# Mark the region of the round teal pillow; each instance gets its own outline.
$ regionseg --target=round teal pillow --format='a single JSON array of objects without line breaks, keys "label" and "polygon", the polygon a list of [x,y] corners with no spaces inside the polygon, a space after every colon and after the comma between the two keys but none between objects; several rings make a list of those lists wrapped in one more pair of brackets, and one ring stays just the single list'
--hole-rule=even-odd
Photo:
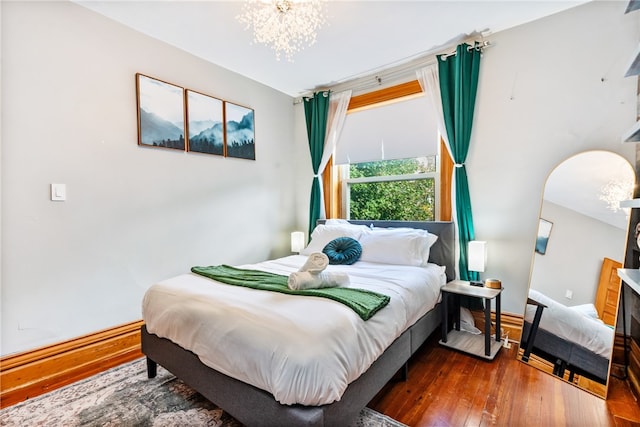
[{"label": "round teal pillow", "polygon": [[337,264],[350,265],[358,261],[362,253],[362,247],[358,241],[349,237],[339,237],[329,242],[323,249],[323,253],[327,255],[330,264],[336,265]]}]

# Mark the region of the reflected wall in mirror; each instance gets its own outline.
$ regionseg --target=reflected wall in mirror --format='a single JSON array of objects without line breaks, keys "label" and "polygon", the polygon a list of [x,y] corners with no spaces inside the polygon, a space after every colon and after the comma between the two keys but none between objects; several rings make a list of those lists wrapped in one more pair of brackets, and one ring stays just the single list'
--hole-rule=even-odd
[{"label": "reflected wall in mirror", "polygon": [[537,234],[546,236],[546,248],[544,252],[532,248],[533,256],[528,297],[525,307],[525,319],[518,355],[520,360],[601,397],[606,398],[614,339],[620,288],[621,283],[616,271],[624,257],[629,219],[627,210],[619,209],[619,202],[630,198],[636,180],[634,169],[627,160],[617,154],[604,151],[588,151],[574,156],[564,161],[551,172],[545,184],[540,216],[541,224],[553,224],[550,232]]}]

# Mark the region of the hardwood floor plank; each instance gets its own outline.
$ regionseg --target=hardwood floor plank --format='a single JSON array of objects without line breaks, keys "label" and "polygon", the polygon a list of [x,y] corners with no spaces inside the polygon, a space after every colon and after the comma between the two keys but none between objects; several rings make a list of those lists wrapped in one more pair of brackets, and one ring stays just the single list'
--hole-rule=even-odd
[{"label": "hardwood floor plank", "polygon": [[408,380],[391,382],[370,402],[369,407],[412,427],[443,426],[592,426],[613,427],[617,425],[614,416],[618,416],[618,423],[640,423],[640,407],[627,382],[611,377],[608,401],[602,399],[515,359],[518,345],[513,344],[511,349],[501,349],[493,362],[452,350],[438,344],[439,336],[437,331],[416,353],[410,362]]}]

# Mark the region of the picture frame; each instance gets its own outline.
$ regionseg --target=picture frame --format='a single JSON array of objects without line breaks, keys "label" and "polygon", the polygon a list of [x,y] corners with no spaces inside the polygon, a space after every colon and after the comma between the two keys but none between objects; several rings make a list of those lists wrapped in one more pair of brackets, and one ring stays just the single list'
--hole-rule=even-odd
[{"label": "picture frame", "polygon": [[187,150],[193,152],[203,153],[223,156],[225,147],[223,100],[188,89],[187,88],[185,97],[186,101],[187,123],[186,129],[187,141]]},{"label": "picture frame", "polygon": [[225,101],[224,105],[225,111],[225,156],[246,159],[255,160],[255,139],[254,110],[240,105]]},{"label": "picture frame", "polygon": [[142,74],[137,72],[136,77],[138,132],[138,145],[156,147],[185,150],[185,111],[184,88]]},{"label": "picture frame", "polygon": [[536,240],[535,251],[541,255],[545,255],[547,248],[548,243],[553,225],[553,223],[542,218],[539,218],[539,225]]}]

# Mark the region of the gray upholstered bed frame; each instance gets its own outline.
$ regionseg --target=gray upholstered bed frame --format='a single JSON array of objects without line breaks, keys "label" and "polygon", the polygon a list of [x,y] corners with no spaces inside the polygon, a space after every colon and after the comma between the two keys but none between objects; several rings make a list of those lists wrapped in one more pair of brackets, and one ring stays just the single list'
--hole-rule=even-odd
[{"label": "gray upholstered bed frame", "polygon": [[[440,304],[427,313],[393,342],[365,373],[349,385],[341,400],[328,405],[319,406],[283,405],[277,402],[270,393],[220,373],[201,363],[197,356],[168,340],[147,332],[146,327],[142,326],[142,351],[147,356],[148,376],[155,377],[157,364],[164,367],[193,388],[247,426],[346,426],[355,420],[362,409],[406,363],[410,357],[441,324],[441,311]],[[455,277],[454,242],[455,236],[453,222],[357,221],[350,221],[359,224],[374,225],[380,227],[407,227],[425,229],[440,237],[430,251],[429,261],[446,266],[448,281]]]},{"label": "gray upholstered bed frame", "polygon": [[573,382],[574,374],[580,375],[606,386],[609,372],[610,360],[580,345],[557,336],[536,326],[532,336],[534,328],[532,323],[524,321],[522,337],[528,337],[520,344],[524,351],[521,359],[528,363],[530,354],[534,354],[554,364],[553,374],[560,377],[564,377],[565,371],[569,371],[569,381]]}]

